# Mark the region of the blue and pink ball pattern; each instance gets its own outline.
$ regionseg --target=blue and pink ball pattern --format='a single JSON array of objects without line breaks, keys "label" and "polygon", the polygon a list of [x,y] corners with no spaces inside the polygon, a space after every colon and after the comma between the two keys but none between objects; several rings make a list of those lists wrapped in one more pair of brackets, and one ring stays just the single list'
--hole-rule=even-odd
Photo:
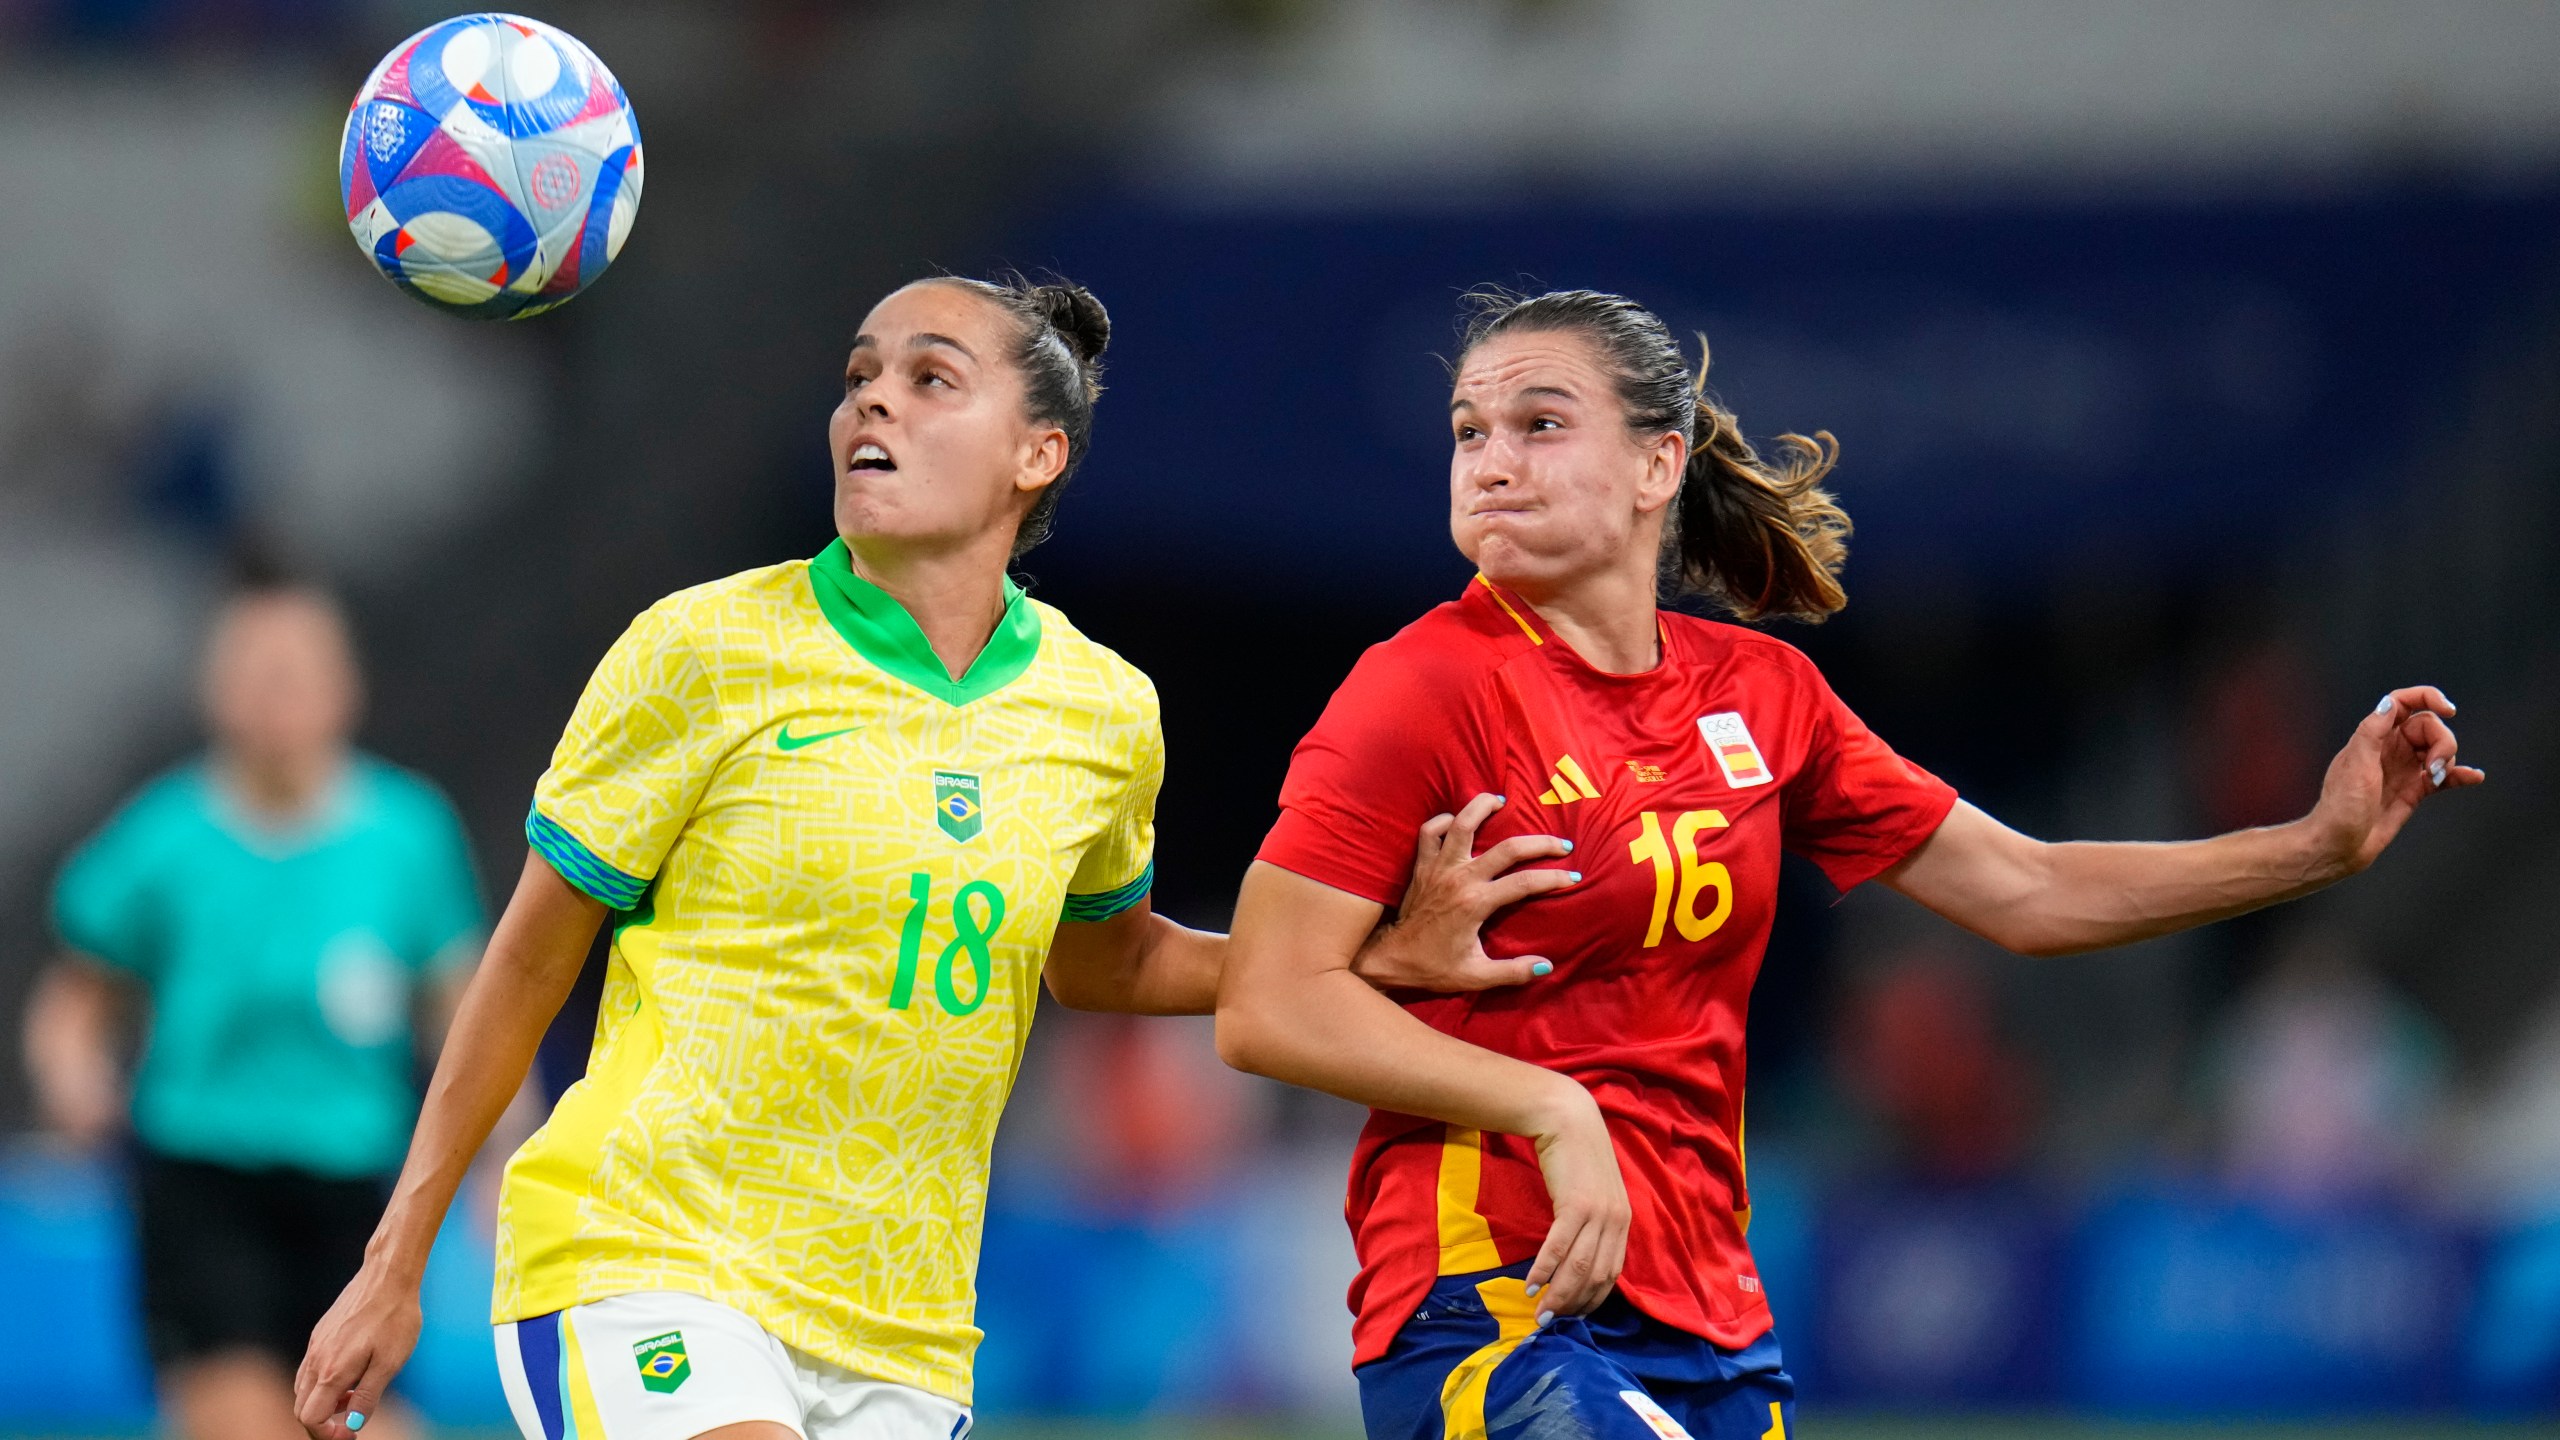
[{"label": "blue and pink ball pattern", "polygon": [[489,319],[521,318],[561,305],[595,282],[621,250],[637,213],[643,173],[640,135],[624,88],[585,45],[556,27],[511,14],[481,12],[444,21],[402,42],[377,66],[351,106],[342,141],[340,180],[345,216],[358,243],[384,275],[418,298],[450,313]]}]

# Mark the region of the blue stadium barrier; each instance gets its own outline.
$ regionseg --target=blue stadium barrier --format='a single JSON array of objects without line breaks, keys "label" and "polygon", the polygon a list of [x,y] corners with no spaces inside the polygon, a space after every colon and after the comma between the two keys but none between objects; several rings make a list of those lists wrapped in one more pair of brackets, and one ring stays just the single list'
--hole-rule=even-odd
[{"label": "blue stadium barrier", "polygon": [[[1773,1155],[1755,1162],[1753,1239],[1791,1368],[1817,1403],[1868,1408],[2075,1409],[2184,1416],[2305,1415],[2449,1409],[2544,1416],[2560,1410],[2560,1213],[2478,1240],[2438,1219],[2380,1208],[2344,1213],[2282,1213],[2203,1193],[2137,1189],[2070,1211],[2025,1188],[1859,1187],[1827,1195]],[[980,1409],[989,1416],[1247,1413],[1282,1404],[1263,1306],[1271,1256],[1254,1261],[1250,1237],[1270,1220],[1246,1194],[1213,1195],[1172,1215],[1119,1212],[1001,1177],[987,1222],[981,1289]],[[0,1433],[139,1432],[154,1423],[150,1381],[136,1322],[129,1210],[117,1167],[24,1145],[0,1154],[0,1273],[13,1304],[0,1307]],[[486,1325],[492,1255],[467,1220],[441,1235],[425,1287],[425,1331],[400,1388],[436,1424],[484,1431],[509,1427]]]},{"label": "blue stadium barrier", "polygon": [[2013,1185],[1939,1188],[1882,1187],[1854,1189],[1833,1197],[1821,1215],[1818,1316],[1811,1347],[1790,1346],[1791,1363],[1802,1352],[1809,1398],[1846,1405],[1986,1409],[2050,1403],[2056,1366],[2056,1272],[2062,1232],[2052,1205],[2035,1192]]},{"label": "blue stadium barrier", "polygon": [[2560,1208],[2508,1231],[2484,1247],[2478,1295],[2470,1320],[2462,1380],[2464,1402],[2473,1410],[2503,1414],[2560,1414]]},{"label": "blue stadium barrier", "polygon": [[978,1288],[980,1325],[987,1334],[977,1355],[977,1403],[982,1414],[1128,1415],[1233,1410],[1249,1402],[1250,1365],[1233,1324],[1240,1298],[1233,1201],[1215,1201],[1170,1217],[1110,1213],[1061,1200],[1057,1193],[1008,1197],[1002,1182],[986,1222]]},{"label": "blue stadium barrier", "polygon": [[[123,1169],[109,1160],[69,1156],[31,1143],[0,1151],[0,1269],[11,1303],[0,1306],[0,1432],[57,1434],[148,1429],[157,1413],[139,1322],[131,1218]],[[487,1325],[492,1259],[488,1243],[457,1218],[440,1234],[423,1291],[425,1322],[418,1349],[397,1387],[435,1424],[472,1428],[510,1426]]]},{"label": "blue stadium barrier", "polygon": [[2070,1316],[2074,1342],[2067,1399],[2097,1408],[2130,1413],[2311,1414],[2412,1410],[2449,1405],[2471,1282],[2468,1248],[2456,1232],[2418,1217],[2377,1208],[2334,1213],[2287,1213],[2208,1196],[2135,1192],[2099,1208],[2082,1230]]},{"label": "blue stadium barrier", "polygon": [[150,1374],[138,1326],[130,1221],[121,1175],[110,1165],[63,1158],[28,1145],[0,1153],[0,1276],[6,1276],[12,1303],[0,1306],[0,1427],[22,1433],[144,1429],[155,1414]]}]

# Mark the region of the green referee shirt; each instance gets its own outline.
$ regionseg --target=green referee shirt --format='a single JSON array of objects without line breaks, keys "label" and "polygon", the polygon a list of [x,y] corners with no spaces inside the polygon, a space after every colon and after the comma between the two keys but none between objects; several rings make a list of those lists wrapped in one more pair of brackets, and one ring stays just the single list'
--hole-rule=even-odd
[{"label": "green referee shirt", "polygon": [[54,890],[55,919],[63,943],[137,980],[151,995],[150,1025],[134,1084],[134,1127],[143,1144],[163,1153],[246,1168],[286,1165],[340,1178],[386,1173],[401,1161],[416,1112],[410,1012],[418,983],[439,968],[469,962],[484,919],[461,827],[445,798],[420,776],[360,754],[315,815],[281,831],[245,814],[198,761],[151,781],[67,861]]}]

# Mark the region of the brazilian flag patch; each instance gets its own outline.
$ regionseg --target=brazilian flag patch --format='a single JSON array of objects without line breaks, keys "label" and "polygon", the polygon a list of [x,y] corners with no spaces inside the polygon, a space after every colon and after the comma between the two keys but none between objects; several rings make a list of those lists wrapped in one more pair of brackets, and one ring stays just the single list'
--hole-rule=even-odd
[{"label": "brazilian flag patch", "polygon": [[676,1391],[690,1375],[690,1365],[682,1333],[678,1331],[639,1341],[632,1348],[643,1388],[651,1392],[663,1394]]},{"label": "brazilian flag patch", "polygon": [[935,818],[941,829],[954,841],[965,842],[979,835],[983,827],[983,809],[979,777],[974,774],[936,770],[933,774]]}]

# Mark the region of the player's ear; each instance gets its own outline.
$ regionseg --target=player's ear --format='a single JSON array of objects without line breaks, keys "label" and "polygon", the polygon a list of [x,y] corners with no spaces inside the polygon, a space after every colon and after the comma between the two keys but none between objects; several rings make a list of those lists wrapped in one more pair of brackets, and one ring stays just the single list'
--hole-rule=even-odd
[{"label": "player's ear", "polygon": [[1637,508],[1642,513],[1651,513],[1671,504],[1679,495],[1685,474],[1688,451],[1687,438],[1675,431],[1659,435],[1646,450],[1644,471],[1639,484]]},{"label": "player's ear", "polygon": [[1071,442],[1063,429],[1052,425],[1032,428],[1027,437],[1021,465],[1014,486],[1019,492],[1030,493],[1046,489],[1063,475],[1071,454]]}]

